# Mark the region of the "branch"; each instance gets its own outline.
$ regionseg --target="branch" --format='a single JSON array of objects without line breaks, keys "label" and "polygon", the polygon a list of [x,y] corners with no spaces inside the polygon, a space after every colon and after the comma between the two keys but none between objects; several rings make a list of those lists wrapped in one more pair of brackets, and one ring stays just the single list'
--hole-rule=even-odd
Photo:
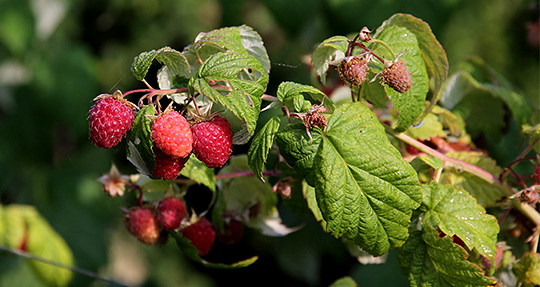
[{"label": "branch", "polygon": [[[389,127],[385,126],[388,132],[400,140],[406,143],[431,156],[441,159],[443,162],[443,167],[453,167],[460,170],[466,171],[477,176],[482,179],[489,183],[501,185],[501,182],[498,177],[472,164],[456,159],[447,156],[439,151],[435,150],[403,133],[397,134]],[[512,192],[508,191],[508,195],[512,195]]]},{"label": "branch", "polygon": [[[473,174],[489,183],[502,186],[503,186],[508,197],[514,194],[512,190],[509,187],[502,184],[499,178],[484,170],[472,164],[456,159],[449,157],[438,151],[433,149],[403,133],[396,134],[389,126],[385,125],[386,131],[398,139],[406,143],[431,156],[441,159],[443,162],[443,167],[453,167],[467,172]],[[513,207],[521,212],[530,220],[534,223],[536,227],[531,245],[531,251],[536,252],[538,247],[540,232],[540,213],[532,206],[517,199],[512,199],[511,202]]]}]

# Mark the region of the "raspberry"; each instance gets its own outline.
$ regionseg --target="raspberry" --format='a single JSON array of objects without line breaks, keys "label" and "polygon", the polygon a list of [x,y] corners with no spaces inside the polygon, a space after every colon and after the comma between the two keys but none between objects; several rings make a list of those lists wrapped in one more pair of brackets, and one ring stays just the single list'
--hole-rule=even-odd
[{"label": "raspberry", "polygon": [[163,229],[168,230],[173,230],[179,228],[182,221],[185,217],[186,213],[185,207],[181,200],[173,197],[162,200],[157,207],[157,218],[160,225]]},{"label": "raspberry", "polygon": [[231,127],[226,118],[217,115],[213,120],[199,123],[192,126],[193,138],[193,150],[197,158],[203,162],[210,168],[220,167],[224,165],[229,158],[232,152],[232,132]]},{"label": "raspberry", "polygon": [[154,211],[148,208],[135,208],[125,215],[124,219],[127,230],[139,240],[145,244],[150,245],[154,245],[158,240],[160,236],[160,231],[158,223],[155,216]]},{"label": "raspberry", "polygon": [[540,184],[540,166],[536,166],[534,175],[535,181],[536,184]]},{"label": "raspberry", "polygon": [[133,110],[122,101],[113,97],[106,97],[97,101],[97,103],[90,108],[89,116],[88,118],[89,122],[90,140],[97,146],[103,148],[108,149],[118,144],[126,133],[130,129],[134,119]]},{"label": "raspberry", "polygon": [[218,232],[217,235],[218,239],[222,242],[227,245],[229,245],[237,243],[242,239],[243,233],[243,227],[242,223],[236,220],[232,219],[228,221],[229,222],[224,221],[224,232]]},{"label": "raspberry", "polygon": [[176,179],[179,173],[183,168],[187,158],[176,158],[166,154],[158,148],[154,148],[155,158],[155,166],[153,171],[153,175],[158,178],[165,180],[171,180]]},{"label": "raspberry", "polygon": [[192,150],[193,139],[191,130],[189,125],[185,118],[175,111],[172,111],[159,117],[153,124],[151,129],[152,131],[152,138],[156,146],[165,153],[173,157],[180,158],[184,158],[188,156]]},{"label": "raspberry", "polygon": [[215,233],[210,222],[206,218],[202,218],[194,224],[188,226],[182,230],[182,235],[186,238],[190,240],[192,245],[194,245],[199,251],[199,255],[202,256],[207,254],[212,246],[215,239]]},{"label": "raspberry", "polygon": [[399,60],[391,63],[390,66],[386,67],[381,73],[381,78],[382,82],[386,83],[387,85],[395,90],[400,93],[405,93],[411,88],[412,84],[412,80],[403,60]]},{"label": "raspberry", "polygon": [[367,60],[362,57],[354,56],[356,57],[352,57],[344,59],[338,67],[338,71],[341,78],[346,81],[353,85],[358,86],[362,84],[366,80],[366,76]]}]

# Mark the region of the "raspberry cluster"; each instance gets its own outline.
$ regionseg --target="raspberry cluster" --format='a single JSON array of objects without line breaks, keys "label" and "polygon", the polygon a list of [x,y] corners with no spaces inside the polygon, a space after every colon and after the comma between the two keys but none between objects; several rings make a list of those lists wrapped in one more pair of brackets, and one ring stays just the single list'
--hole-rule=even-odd
[{"label": "raspberry cluster", "polygon": [[141,242],[148,245],[154,245],[160,242],[160,240],[166,239],[167,232],[177,232],[181,235],[190,240],[191,244],[199,250],[199,255],[206,255],[210,250],[214,242],[216,235],[210,222],[204,218],[200,218],[193,222],[186,221],[186,207],[180,199],[173,197],[169,197],[158,202],[156,206],[149,205],[130,209],[124,216],[124,220],[127,230]]},{"label": "raspberry cluster", "polygon": [[[155,163],[152,173],[154,177],[166,180],[172,180],[176,179],[188,158],[192,153],[210,168],[221,167],[226,163],[232,153],[232,129],[227,119],[218,115],[214,115],[202,120],[197,120],[190,124],[187,119],[175,110],[169,109],[153,118],[150,129]],[[134,121],[134,112],[135,106],[122,97],[122,93],[118,92],[113,95],[106,95],[98,97],[95,105],[91,107],[88,118],[89,122],[90,139],[96,146],[108,149],[118,144],[130,129]]]},{"label": "raspberry cluster", "polygon": [[[221,167],[227,162],[232,153],[232,129],[227,119],[219,115],[195,116],[188,121],[182,114],[170,107],[161,112],[159,103],[148,103],[158,109],[157,114],[147,114],[148,109],[142,109],[138,115],[133,112],[139,108],[124,98],[124,94],[118,91],[111,95],[102,95],[95,98],[96,102],[90,109],[88,118],[90,139],[96,146],[107,149],[117,145],[131,129],[130,137],[135,145],[143,144],[145,158],[139,154],[143,161],[152,159],[147,157],[153,155],[153,164],[149,176],[165,180],[173,180],[177,178],[191,154],[211,168]],[[170,233],[176,233],[188,239],[194,247],[198,249],[201,256],[209,252],[216,237],[212,223],[203,217],[191,216],[188,221],[185,205],[182,200],[176,197],[169,197],[154,203],[142,204],[143,200],[140,196],[140,205],[127,210],[124,215],[124,222],[127,230],[141,242],[148,245],[162,244]],[[128,176],[121,176],[116,169],[102,179],[105,191],[112,196],[123,195],[126,186],[138,185]],[[234,231],[242,227],[235,224]]]}]

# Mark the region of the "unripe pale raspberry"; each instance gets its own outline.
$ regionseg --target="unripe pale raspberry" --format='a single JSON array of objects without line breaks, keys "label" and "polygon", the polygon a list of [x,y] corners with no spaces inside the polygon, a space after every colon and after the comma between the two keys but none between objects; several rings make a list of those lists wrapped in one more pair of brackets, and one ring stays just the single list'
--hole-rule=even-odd
[{"label": "unripe pale raspberry", "polygon": [[344,59],[338,67],[338,71],[341,79],[346,81],[353,85],[358,86],[362,84],[366,79],[366,75],[367,61],[365,58],[357,56]]},{"label": "unripe pale raspberry", "polygon": [[124,216],[125,225],[128,231],[133,235],[140,241],[145,244],[149,245],[153,245],[157,243],[160,236],[160,231],[158,223],[155,214],[153,210],[148,208],[134,208],[128,213]]},{"label": "unripe pale raspberry", "polygon": [[215,233],[210,222],[206,218],[202,218],[196,222],[188,226],[182,230],[182,235],[186,238],[190,240],[192,245],[194,245],[199,251],[200,256],[206,255],[210,250],[214,242],[215,238]]},{"label": "unripe pale raspberry", "polygon": [[157,209],[157,218],[160,225],[163,229],[168,230],[173,230],[179,228],[183,219],[184,219],[186,215],[186,211],[185,207],[183,203],[180,199],[171,197],[163,200],[158,204]]},{"label": "unripe pale raspberry", "polygon": [[106,97],[99,100],[90,108],[88,120],[89,120],[89,128],[90,140],[97,146],[103,148],[108,149],[118,144],[126,133],[131,127],[134,120],[133,110],[122,101],[111,97]]},{"label": "unripe pale raspberry", "polygon": [[173,157],[163,152],[158,148],[154,148],[155,160],[155,166],[153,171],[153,175],[158,178],[165,180],[171,180],[176,179],[178,175],[183,168],[187,158],[179,158]]},{"label": "unripe pale raspberry", "polygon": [[174,110],[159,117],[153,124],[151,129],[152,131],[152,138],[157,148],[161,149],[165,153],[173,157],[184,158],[190,154],[192,150],[193,139],[191,130],[189,124],[184,117]]},{"label": "unripe pale raspberry", "polygon": [[197,123],[192,126],[193,138],[193,151],[197,158],[203,162],[210,168],[220,167],[224,165],[232,153],[232,133],[231,126],[225,117],[217,116],[211,121]]},{"label": "unripe pale raspberry", "polygon": [[384,69],[381,73],[381,80],[396,91],[400,93],[404,93],[408,91],[412,86],[412,80],[403,60],[398,61],[394,62],[389,66]]}]

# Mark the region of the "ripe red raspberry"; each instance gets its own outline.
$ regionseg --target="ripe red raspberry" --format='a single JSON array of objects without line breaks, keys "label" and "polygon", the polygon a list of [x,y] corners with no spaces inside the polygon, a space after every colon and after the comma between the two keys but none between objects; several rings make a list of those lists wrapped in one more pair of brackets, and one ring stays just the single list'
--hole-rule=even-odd
[{"label": "ripe red raspberry", "polygon": [[229,158],[232,152],[232,132],[231,127],[226,118],[218,115],[213,120],[204,122],[197,123],[192,126],[193,138],[193,150],[197,158],[203,162],[210,168],[220,167],[224,165]]},{"label": "ripe red raspberry", "polygon": [[176,179],[179,173],[183,168],[187,158],[176,158],[166,154],[158,148],[154,148],[155,160],[155,166],[153,171],[153,175],[158,178],[165,180],[171,180]]},{"label": "ripe red raspberry", "polygon": [[153,124],[151,129],[152,131],[152,138],[157,148],[161,149],[165,153],[171,156],[179,158],[184,158],[188,156],[192,150],[193,136],[189,124],[184,117],[174,110],[159,117]]},{"label": "ripe red raspberry", "polygon": [[404,93],[408,91],[412,86],[412,80],[403,60],[399,60],[391,63],[390,66],[386,67],[381,73],[381,78],[382,82],[386,83],[387,85],[395,90],[400,93]]},{"label": "ripe red raspberry", "polygon": [[535,177],[535,182],[536,184],[540,184],[540,166],[536,166],[535,170],[534,179]]},{"label": "ripe red raspberry", "polygon": [[88,120],[89,122],[90,140],[97,146],[103,148],[108,149],[118,144],[126,133],[130,129],[134,119],[133,110],[124,103],[123,101],[113,97],[106,97],[97,101],[97,103],[90,108]]},{"label": "ripe red raspberry", "polygon": [[363,57],[356,56],[344,59],[338,67],[338,71],[341,79],[346,81],[353,85],[358,86],[362,84],[366,79],[367,72],[366,71],[368,61]]},{"label": "ripe red raspberry", "polygon": [[165,199],[160,202],[157,208],[157,218],[160,225],[163,229],[168,230],[173,230],[179,228],[182,221],[186,215],[186,210],[184,205],[180,199],[170,197]]},{"label": "ripe red raspberry", "polygon": [[182,230],[182,235],[186,238],[190,240],[192,245],[194,245],[199,251],[200,256],[206,255],[210,250],[212,246],[215,239],[215,233],[210,222],[206,218],[202,218],[198,221],[188,226]]},{"label": "ripe red raspberry", "polygon": [[124,216],[124,220],[127,230],[139,240],[145,244],[150,245],[154,245],[158,240],[160,236],[160,231],[159,227],[154,211],[148,208],[134,208],[128,213]]}]

